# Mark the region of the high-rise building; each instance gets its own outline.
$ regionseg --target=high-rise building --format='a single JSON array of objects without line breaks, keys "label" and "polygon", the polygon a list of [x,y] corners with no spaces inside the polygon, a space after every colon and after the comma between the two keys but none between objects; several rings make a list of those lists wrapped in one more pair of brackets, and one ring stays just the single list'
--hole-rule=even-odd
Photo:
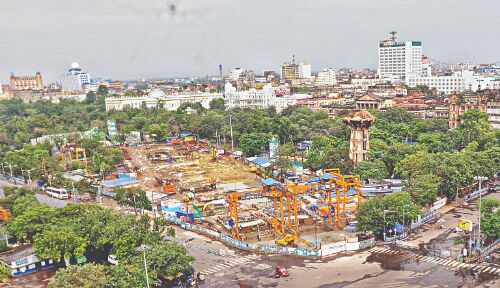
[{"label": "high-rise building", "polygon": [[68,73],[61,75],[60,79],[61,85],[63,91],[83,91],[83,85],[91,82],[91,78],[90,75],[84,72],[80,69],[79,64],[75,62],[71,64],[71,68],[69,69]]},{"label": "high-rise building", "polygon": [[284,79],[288,80],[293,79],[298,79],[299,77],[299,65],[293,62],[291,63],[284,63],[281,67],[281,78]]},{"label": "high-rise building", "polygon": [[10,82],[11,90],[15,91],[16,90],[43,90],[44,88],[43,80],[42,75],[40,72],[35,72],[37,73],[33,76],[16,76],[12,73],[10,77]]},{"label": "high-rise building", "polygon": [[390,40],[383,40],[379,42],[378,58],[379,58],[378,74],[383,78],[387,77],[406,81],[411,76],[422,76],[422,44],[418,41],[400,42],[396,41],[395,32],[391,32],[392,36]]},{"label": "high-rise building", "polygon": [[325,85],[329,86],[336,85],[337,83],[336,78],[336,74],[334,70],[331,68],[327,68],[329,69],[323,69],[323,71],[319,72],[316,78],[316,81],[315,81],[317,85]]},{"label": "high-rise building", "polygon": [[298,66],[298,78],[304,79],[311,78],[312,71],[311,66],[311,64],[307,63],[300,63]]}]

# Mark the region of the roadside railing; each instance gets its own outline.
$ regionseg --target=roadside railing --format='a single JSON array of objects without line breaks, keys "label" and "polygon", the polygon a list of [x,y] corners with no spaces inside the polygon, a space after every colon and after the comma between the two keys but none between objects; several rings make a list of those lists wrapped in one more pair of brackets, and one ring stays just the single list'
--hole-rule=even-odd
[{"label": "roadside railing", "polygon": [[362,241],[354,242],[342,241],[324,245],[320,245],[318,249],[312,248],[300,248],[281,246],[273,244],[263,244],[249,243],[235,239],[230,236],[202,227],[198,225],[185,222],[178,218],[174,217],[165,217],[166,220],[182,227],[183,229],[199,233],[212,238],[215,238],[228,245],[242,250],[268,254],[275,254],[290,255],[306,257],[319,257],[331,255],[342,252],[366,249],[374,245],[375,241],[373,238]]},{"label": "roadside railing", "polygon": [[500,238],[498,239],[488,246],[481,249],[481,256],[486,256],[493,251],[499,246],[500,246]]}]

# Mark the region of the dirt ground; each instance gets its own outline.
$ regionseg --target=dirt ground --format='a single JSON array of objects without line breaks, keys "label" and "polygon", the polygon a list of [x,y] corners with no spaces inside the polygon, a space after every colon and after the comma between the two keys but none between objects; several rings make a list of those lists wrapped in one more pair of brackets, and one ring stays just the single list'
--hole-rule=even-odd
[{"label": "dirt ground", "polygon": [[255,187],[258,183],[254,173],[250,172],[247,166],[241,160],[237,160],[227,157],[221,157],[215,161],[211,161],[211,155],[207,149],[202,149],[197,151],[193,151],[190,155],[174,157],[174,163],[169,163],[165,161],[152,163],[147,157],[147,153],[152,150],[157,149],[173,150],[173,147],[165,144],[160,147],[157,145],[153,148],[147,150],[145,146],[133,147],[128,147],[128,153],[133,163],[139,167],[139,172],[138,179],[142,180],[146,189],[159,192],[160,188],[155,178],[164,179],[174,179],[176,187],[187,188],[191,187],[196,188],[208,184],[213,181],[224,184],[241,182],[251,187]]}]

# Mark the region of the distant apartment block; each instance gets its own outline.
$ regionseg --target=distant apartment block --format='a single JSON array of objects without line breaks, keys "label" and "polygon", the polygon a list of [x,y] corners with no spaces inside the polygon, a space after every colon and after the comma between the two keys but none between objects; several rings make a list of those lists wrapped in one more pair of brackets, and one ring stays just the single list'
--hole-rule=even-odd
[{"label": "distant apartment block", "polygon": [[284,63],[281,67],[281,78],[284,79],[288,80],[293,79],[298,79],[299,77],[299,68],[298,64],[294,63]]},{"label": "distant apartment block", "polygon": [[395,32],[390,40],[384,40],[379,42],[378,57],[378,74],[382,78],[386,77],[406,81],[411,76],[422,76],[422,43],[418,41],[400,42],[394,37]]},{"label": "distant apartment block", "polygon": [[500,129],[500,93],[497,93],[497,94],[491,97],[489,97],[487,104],[487,108],[488,120],[494,128],[499,129]]},{"label": "distant apartment block", "polygon": [[42,74],[39,72],[35,72],[37,73],[33,76],[16,76],[12,73],[10,77],[10,84],[11,90],[42,90],[45,88],[43,82]]},{"label": "distant apartment block", "polygon": [[336,75],[335,71],[331,68],[327,68],[329,69],[324,69],[320,72],[318,72],[316,79],[315,84],[321,86],[332,86],[337,84]]}]

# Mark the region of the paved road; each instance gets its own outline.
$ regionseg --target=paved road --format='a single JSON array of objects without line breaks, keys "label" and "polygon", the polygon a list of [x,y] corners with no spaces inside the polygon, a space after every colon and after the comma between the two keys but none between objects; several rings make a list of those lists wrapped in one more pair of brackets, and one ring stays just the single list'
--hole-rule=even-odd
[{"label": "paved road", "polygon": [[[498,279],[500,267],[475,265],[470,267],[464,267],[455,261],[421,256],[405,250],[393,249],[386,246],[375,247],[367,251],[327,260],[300,259],[295,257],[279,256],[270,256],[246,253],[227,248],[221,243],[176,227],[176,238],[181,241],[189,240],[187,248],[190,254],[196,258],[194,266],[197,270],[206,274],[206,280],[201,287],[298,287],[302,288],[313,287],[428,287],[500,287],[500,283]],[[290,276],[286,278],[276,278],[272,276],[275,267],[280,264],[284,264],[290,272]],[[473,274],[462,273],[462,266],[466,271],[473,270]],[[205,250],[213,252],[208,254]]]}]

